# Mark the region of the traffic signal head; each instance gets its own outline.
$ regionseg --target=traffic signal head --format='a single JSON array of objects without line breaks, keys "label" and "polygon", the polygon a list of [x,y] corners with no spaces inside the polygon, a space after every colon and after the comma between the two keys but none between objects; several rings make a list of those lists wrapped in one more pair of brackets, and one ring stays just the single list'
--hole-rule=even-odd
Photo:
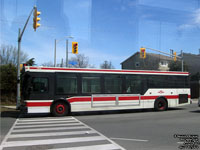
[{"label": "traffic signal head", "polygon": [[146,48],[140,48],[140,58],[141,58],[145,59],[146,57]]},{"label": "traffic signal head", "polygon": [[78,42],[72,42],[72,53],[74,54],[78,54]]},{"label": "traffic signal head", "polygon": [[174,61],[178,61],[177,60],[176,52],[173,53],[174,57]]},{"label": "traffic signal head", "polygon": [[36,31],[36,29],[41,25],[37,22],[41,20],[40,19],[38,16],[42,13],[38,11],[37,10],[36,6],[34,9],[34,12],[33,16],[34,14],[33,23],[33,27],[35,31]]}]

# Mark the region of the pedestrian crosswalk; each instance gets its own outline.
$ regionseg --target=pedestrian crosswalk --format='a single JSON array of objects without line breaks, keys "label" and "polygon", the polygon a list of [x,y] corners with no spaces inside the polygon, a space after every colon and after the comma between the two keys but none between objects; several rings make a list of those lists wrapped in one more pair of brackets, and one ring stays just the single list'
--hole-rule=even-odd
[{"label": "pedestrian crosswalk", "polygon": [[71,117],[54,118],[52,117],[47,117],[43,118],[18,118],[2,142],[0,146],[0,150],[40,150],[48,149],[53,150],[110,150],[123,150],[125,149],[114,142],[97,131],[76,119],[77,118]]}]

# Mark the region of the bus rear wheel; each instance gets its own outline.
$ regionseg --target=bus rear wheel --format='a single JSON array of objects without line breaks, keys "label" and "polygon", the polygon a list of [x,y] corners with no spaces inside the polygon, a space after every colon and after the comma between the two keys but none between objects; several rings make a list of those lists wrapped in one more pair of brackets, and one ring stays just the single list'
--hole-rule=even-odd
[{"label": "bus rear wheel", "polygon": [[156,100],[154,105],[154,109],[157,111],[163,111],[167,110],[168,106],[167,102],[164,98],[160,98]]},{"label": "bus rear wheel", "polygon": [[66,103],[62,102],[55,102],[57,103],[53,104],[52,109],[51,111],[53,116],[58,117],[60,117],[68,115],[69,109]]}]

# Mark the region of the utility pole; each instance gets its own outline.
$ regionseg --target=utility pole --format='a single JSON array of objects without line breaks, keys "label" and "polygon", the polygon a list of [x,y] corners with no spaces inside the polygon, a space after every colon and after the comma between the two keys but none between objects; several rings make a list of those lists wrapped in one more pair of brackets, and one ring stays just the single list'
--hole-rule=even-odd
[{"label": "utility pole", "polygon": [[199,108],[200,106],[200,78],[199,80]]},{"label": "utility pole", "polygon": [[[73,38],[72,39],[74,38],[71,36],[65,36],[64,38],[66,38],[66,67],[68,67],[68,44],[69,38]],[[56,67],[56,46],[59,41],[63,40],[63,38],[61,39],[57,39],[57,41],[55,38],[55,42],[54,47],[55,45],[54,50],[54,67]]]},{"label": "utility pole", "polygon": [[183,50],[181,50],[181,62],[182,68],[181,66],[182,69],[182,73],[184,71],[184,67],[183,58]]},{"label": "utility pole", "polygon": [[68,39],[66,39],[66,69],[68,66]]},{"label": "utility pole", "polygon": [[54,46],[55,44],[54,51],[54,67],[56,67],[56,40],[55,38],[55,42]]}]

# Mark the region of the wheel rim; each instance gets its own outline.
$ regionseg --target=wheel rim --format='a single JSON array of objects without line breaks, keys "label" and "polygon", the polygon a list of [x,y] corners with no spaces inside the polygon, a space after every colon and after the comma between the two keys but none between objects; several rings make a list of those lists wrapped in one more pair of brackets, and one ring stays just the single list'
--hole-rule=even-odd
[{"label": "wheel rim", "polygon": [[65,111],[65,106],[62,104],[58,104],[56,107],[56,112],[59,114],[63,114]]},{"label": "wheel rim", "polygon": [[165,106],[164,101],[163,103],[162,101],[158,103],[158,107],[160,110],[164,110],[165,108]]}]

